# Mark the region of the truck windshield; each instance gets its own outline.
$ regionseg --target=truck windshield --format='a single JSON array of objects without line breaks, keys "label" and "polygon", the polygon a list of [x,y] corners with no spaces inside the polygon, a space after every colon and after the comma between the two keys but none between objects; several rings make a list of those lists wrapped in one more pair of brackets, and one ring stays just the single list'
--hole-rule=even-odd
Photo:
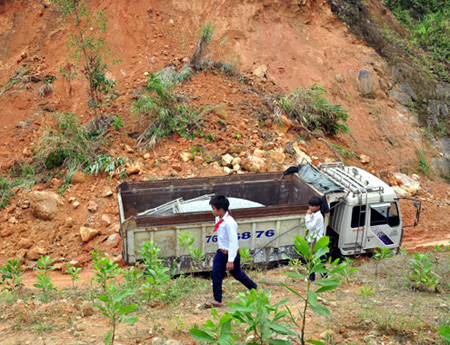
[{"label": "truck windshield", "polygon": [[[398,226],[400,223],[400,218],[398,212],[397,204],[394,202],[380,205],[380,204],[371,206],[370,209],[371,216],[370,219],[370,226],[378,225],[382,225],[386,224],[392,227]],[[366,210],[366,206],[364,205],[362,206],[354,206],[352,213],[351,226],[352,228],[363,227],[365,224]]]}]

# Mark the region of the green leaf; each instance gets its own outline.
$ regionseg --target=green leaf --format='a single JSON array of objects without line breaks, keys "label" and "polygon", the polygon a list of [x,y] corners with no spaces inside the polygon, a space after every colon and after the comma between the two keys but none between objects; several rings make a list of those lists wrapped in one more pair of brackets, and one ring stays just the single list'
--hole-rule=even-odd
[{"label": "green leaf", "polygon": [[132,325],[138,321],[140,319],[137,317],[130,317],[126,319],[122,322]]},{"label": "green leaf", "polygon": [[[221,327],[228,322],[231,322],[232,318],[233,320],[233,316],[230,312],[230,314],[226,314],[220,319],[219,323],[219,327]],[[217,311],[216,312],[217,314]]]},{"label": "green leaf", "polygon": [[232,336],[228,333],[226,334],[221,334],[218,339],[219,345],[234,345],[234,342]]},{"label": "green leaf", "polygon": [[441,326],[438,331],[442,338],[450,342],[450,326]]},{"label": "green leaf", "polygon": [[125,306],[119,309],[117,313],[121,315],[127,313],[128,313],[136,309],[137,308],[137,304],[132,304]]},{"label": "green leaf", "polygon": [[284,325],[276,324],[272,324],[268,327],[273,331],[279,334],[286,335],[295,335],[295,333],[293,332],[285,326]]},{"label": "green leaf", "polygon": [[268,342],[269,344],[278,345],[291,345],[291,342],[287,340],[277,339],[272,339],[274,340],[269,340]]},{"label": "green leaf", "polygon": [[329,311],[325,306],[319,305],[316,306],[310,305],[310,309],[312,310],[319,315],[324,316],[330,316],[330,312]]},{"label": "green leaf", "polygon": [[294,244],[296,249],[298,252],[300,254],[306,257],[309,257],[309,246],[307,242],[303,237],[299,236],[295,236]]},{"label": "green leaf", "polygon": [[310,340],[306,340],[306,342],[314,345],[327,345],[324,342],[316,340],[308,339]]},{"label": "green leaf", "polygon": [[292,292],[296,295],[303,298],[301,294],[298,292],[294,290],[290,287],[288,286],[284,283],[280,282],[279,284],[283,286],[288,289],[288,290]]},{"label": "green leaf", "polygon": [[250,313],[254,312],[254,309],[249,307],[247,307],[237,303],[233,303],[230,305],[232,309],[237,311],[244,312],[250,312]]},{"label": "green leaf", "polygon": [[111,301],[107,296],[99,295],[98,294],[97,298],[102,301],[109,304],[110,302],[111,304]]},{"label": "green leaf", "polygon": [[329,291],[334,289],[338,287],[340,285],[341,281],[337,278],[331,278],[327,279],[322,279],[314,282],[317,285],[322,287],[318,289],[317,288],[316,293],[320,293],[325,291]]},{"label": "green leaf", "polygon": [[208,333],[204,331],[197,329],[190,329],[189,332],[193,338],[200,341],[204,343],[211,343],[215,342],[215,339]]},{"label": "green leaf", "polygon": [[315,306],[319,305],[318,304],[317,300],[318,296],[316,292],[310,290],[310,291],[307,292],[307,299],[310,304],[310,305]]},{"label": "green leaf", "polygon": [[328,247],[330,241],[328,236],[324,236],[319,239],[314,247],[314,252],[316,252],[323,248]]}]

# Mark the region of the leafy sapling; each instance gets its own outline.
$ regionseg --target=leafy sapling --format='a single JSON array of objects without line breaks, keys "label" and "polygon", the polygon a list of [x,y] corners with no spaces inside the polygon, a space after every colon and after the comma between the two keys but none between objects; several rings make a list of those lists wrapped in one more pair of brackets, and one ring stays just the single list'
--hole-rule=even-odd
[{"label": "leafy sapling", "polygon": [[0,267],[0,272],[1,276],[0,281],[1,291],[7,291],[12,294],[15,295],[24,284],[22,284],[22,277],[23,275],[22,268],[17,259],[11,259],[13,260],[8,260],[6,264]]},{"label": "leafy sapling", "polygon": [[47,302],[49,297],[49,292],[56,289],[56,287],[51,281],[50,271],[54,271],[55,267],[50,265],[56,260],[50,258],[49,256],[41,256],[41,258],[37,261],[37,265],[35,269],[37,273],[36,277],[38,282],[33,285],[37,288],[40,289],[43,295],[44,301]]},{"label": "leafy sapling", "polygon": [[192,234],[191,232],[181,231],[179,237],[179,242],[182,247],[186,250],[188,251],[189,255],[193,261],[193,267],[190,269],[194,270],[197,267],[203,262],[205,258],[205,254],[202,252],[200,248],[193,248],[193,243],[195,242],[195,238]]},{"label": "leafy sapling", "polygon": [[394,252],[387,248],[383,247],[384,248],[379,248],[375,249],[375,252],[373,257],[374,261],[375,259],[376,265],[375,275],[378,276],[378,265],[380,261],[385,259],[394,255]]},{"label": "leafy sapling", "polygon": [[94,278],[91,279],[96,282],[102,289],[106,288],[108,282],[118,276],[122,272],[118,264],[109,259],[108,254],[100,252],[98,248],[91,252],[93,259]]},{"label": "leafy sapling", "polygon": [[69,274],[72,278],[72,288],[74,288],[74,283],[79,280],[79,273],[81,272],[81,268],[76,268],[78,267],[72,266],[69,262],[67,265],[66,274]]},{"label": "leafy sapling", "polygon": [[161,290],[159,287],[170,281],[171,277],[170,270],[167,266],[165,266],[159,256],[160,249],[157,246],[155,242],[151,241],[144,242],[142,249],[139,252],[143,258],[144,272],[144,276],[146,281],[141,287],[143,294],[146,295],[149,301],[157,297],[162,297],[166,295],[166,292]]},{"label": "leafy sapling", "polygon": [[210,319],[204,324],[202,329],[194,328],[189,330],[190,335],[195,339],[203,343],[210,344],[234,344],[234,339],[238,336],[232,332],[232,325],[233,317],[232,313],[225,313],[221,318],[214,307],[210,310],[214,319]]},{"label": "leafy sapling", "polygon": [[127,323],[132,325],[138,321],[138,317],[126,316],[137,308],[137,304],[124,304],[124,298],[135,293],[130,289],[118,290],[111,281],[110,283],[105,286],[105,293],[100,295],[100,294],[96,296],[97,299],[103,302],[103,305],[99,304],[94,304],[98,309],[102,311],[102,314],[108,318],[112,326],[104,338],[105,344],[110,345],[108,344],[114,345],[116,329],[119,323]]},{"label": "leafy sapling", "polygon": [[[341,282],[339,278],[339,271],[343,269],[342,265],[335,264],[328,270],[321,258],[329,252],[329,237],[325,236],[320,238],[316,243],[314,247],[312,243],[308,243],[302,236],[296,236],[294,240],[295,252],[305,260],[306,276],[299,272],[298,265],[291,261],[290,265],[294,268],[294,272],[286,272],[291,278],[296,279],[303,280],[313,272],[328,276],[326,279],[312,281],[306,278],[307,281],[305,294],[300,293],[283,283],[279,283],[304,301],[304,306],[302,311],[298,310],[301,320],[300,326],[287,306],[292,321],[301,331],[298,336],[302,345],[304,345],[306,342],[320,345],[325,343],[310,339],[305,341],[306,317],[306,313],[308,308],[320,315],[330,317],[330,312],[325,306],[318,304],[318,295],[323,292],[334,290],[339,286]],[[313,291],[313,284],[320,287]]]},{"label": "leafy sapling", "polygon": [[285,304],[289,300],[286,298],[273,305],[270,304],[271,291],[265,292],[259,292],[253,289],[244,293],[240,293],[237,297],[240,303],[230,303],[232,310],[233,319],[242,324],[247,324],[245,334],[253,333],[255,337],[255,341],[247,344],[257,345],[261,345],[269,343],[281,345],[287,345],[292,343],[287,340],[275,339],[277,335],[297,335],[291,329],[289,325],[279,323],[282,318],[288,316],[288,312],[285,310],[278,311],[279,307]]},{"label": "leafy sapling", "polygon": [[414,289],[420,290],[427,288],[431,290],[435,290],[439,283],[439,280],[436,275],[432,270],[433,264],[430,260],[428,254],[418,253],[414,254],[410,260],[410,265],[411,271],[407,275],[405,281]]}]

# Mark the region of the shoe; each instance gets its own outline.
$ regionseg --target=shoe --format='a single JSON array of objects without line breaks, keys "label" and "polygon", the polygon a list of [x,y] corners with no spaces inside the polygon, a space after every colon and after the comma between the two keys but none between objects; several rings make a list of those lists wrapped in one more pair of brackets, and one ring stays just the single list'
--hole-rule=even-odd
[{"label": "shoe", "polygon": [[215,301],[209,301],[204,303],[205,308],[209,308],[216,307],[214,308],[222,307],[224,303],[218,302],[214,300]]}]

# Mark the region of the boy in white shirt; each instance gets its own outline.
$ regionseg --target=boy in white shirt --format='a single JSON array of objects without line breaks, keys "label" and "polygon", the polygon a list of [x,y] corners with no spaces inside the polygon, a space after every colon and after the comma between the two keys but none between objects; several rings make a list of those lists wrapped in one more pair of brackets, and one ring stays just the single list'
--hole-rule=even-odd
[{"label": "boy in white shirt", "polygon": [[209,308],[222,306],[222,284],[226,271],[229,271],[231,275],[249,289],[257,289],[257,285],[244,273],[240,269],[240,259],[237,230],[238,226],[235,220],[228,212],[229,206],[229,201],[224,195],[217,195],[212,197],[209,204],[211,205],[213,214],[216,218],[215,233],[217,230],[217,237],[218,249],[214,258],[212,274],[213,286],[213,292],[214,300],[205,303],[205,307]]},{"label": "boy in white shirt", "polygon": [[[308,201],[309,207],[306,215],[305,215],[306,235],[307,240],[312,244],[313,248],[319,239],[324,236],[324,219],[322,214],[320,210],[322,204],[322,200],[318,197],[313,197]],[[309,280],[314,282],[315,278],[315,274],[314,272],[310,274]],[[326,257],[324,256],[320,258],[322,262],[326,262]]]}]

